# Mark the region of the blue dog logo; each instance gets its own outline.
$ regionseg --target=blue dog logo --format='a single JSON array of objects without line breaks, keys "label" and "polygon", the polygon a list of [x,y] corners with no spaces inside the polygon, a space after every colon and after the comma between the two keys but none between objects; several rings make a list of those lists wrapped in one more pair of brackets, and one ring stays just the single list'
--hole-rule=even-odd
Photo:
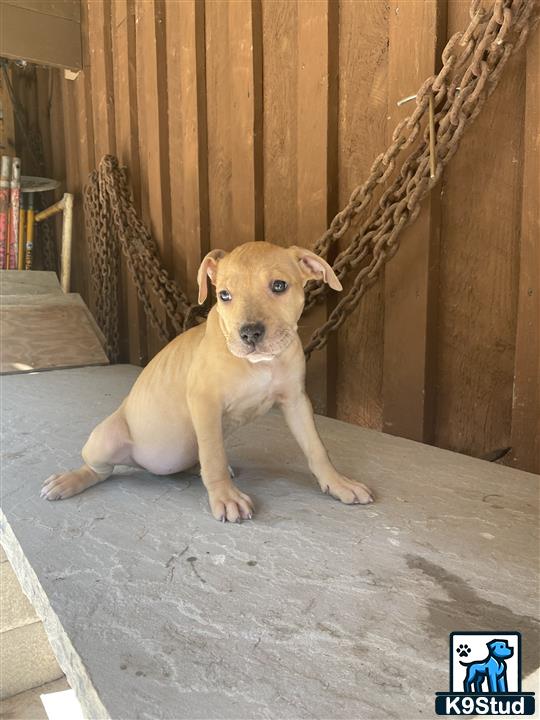
[{"label": "blue dog logo", "polygon": [[521,634],[517,631],[500,631],[457,631],[450,634],[449,651],[449,691],[436,692],[435,707],[437,715],[491,715],[520,716],[533,715],[535,710],[534,692],[522,691],[521,682]]},{"label": "blue dog logo", "polygon": [[[505,660],[513,656],[513,648],[509,647],[507,640],[498,639],[494,639],[487,644],[488,654],[484,660],[480,661],[465,662],[460,660],[460,664],[467,667],[467,671],[463,684],[463,690],[467,693],[483,693],[482,686],[487,679],[487,692],[492,693],[503,693],[508,691],[507,674],[507,668]],[[458,651],[460,656],[463,656],[463,651]]]}]

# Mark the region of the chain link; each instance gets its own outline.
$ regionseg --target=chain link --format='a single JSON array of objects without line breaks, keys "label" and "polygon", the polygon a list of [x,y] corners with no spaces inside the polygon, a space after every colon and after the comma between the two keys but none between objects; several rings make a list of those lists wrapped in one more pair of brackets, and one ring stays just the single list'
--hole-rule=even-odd
[{"label": "chain link", "polygon": [[[155,243],[137,214],[129,187],[126,168],[119,167],[118,159],[106,154],[91,175],[84,194],[84,202],[90,257],[92,294],[96,319],[106,338],[108,356],[113,362],[119,359],[119,346],[118,281],[120,266],[120,251],[124,254],[127,266],[146,314],[162,340],[166,342],[173,338],[167,323],[167,319],[176,335],[206,317],[205,307],[190,304],[186,296],[162,266]],[[165,310],[166,321],[161,316],[161,309]]]},{"label": "chain link", "polygon": [[[333,267],[340,280],[344,280],[351,271],[359,267],[350,289],[339,301],[324,324],[314,332],[305,349],[306,356],[325,346],[329,334],[337,329],[354,310],[368,287],[374,283],[384,265],[398,250],[400,232],[418,216],[423,198],[439,182],[442,172],[454,154],[465,129],[475,118],[497,85],[508,58],[523,45],[534,22],[533,12],[539,5],[529,0],[496,0],[489,11],[481,7],[479,0],[472,0],[470,11],[471,21],[466,30],[451,37],[442,53],[442,67],[438,74],[428,78],[417,93],[415,111],[396,126],[390,147],[376,158],[366,182],[354,190],[346,207],[335,216],[328,229],[316,243],[314,249],[320,255],[327,256],[332,245],[350,229],[359,226],[347,248],[337,255]],[[430,177],[428,111],[430,94],[434,95],[437,165],[434,177]],[[376,188],[386,182],[395,170],[397,155],[416,143],[367,218],[360,224],[361,215],[372,205]],[[325,298],[328,286],[313,282],[306,289],[306,311]]]}]

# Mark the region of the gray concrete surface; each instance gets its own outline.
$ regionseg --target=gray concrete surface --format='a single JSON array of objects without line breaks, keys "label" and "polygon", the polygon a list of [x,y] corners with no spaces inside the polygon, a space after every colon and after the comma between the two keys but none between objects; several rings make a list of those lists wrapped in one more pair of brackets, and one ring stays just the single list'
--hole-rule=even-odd
[{"label": "gray concrete surface", "polygon": [[44,624],[61,665],[89,717],[121,719],[274,718],[433,718],[434,692],[448,690],[448,634],[455,630],[521,630],[525,676],[538,669],[538,477],[323,418],[317,423],[339,469],[370,484],[378,496],[376,505],[346,507],[319,492],[279,414],[272,414],[239,431],[229,442],[231,464],[237,471],[237,483],[255,499],[257,511],[254,521],[240,525],[219,524],[211,518],[201,480],[185,474],[162,479],[143,472],[121,474],[69,500],[50,504],[39,499],[40,482],[51,472],[78,464],[80,447],[95,423],[116,407],[137,374],[137,369],[117,365],[2,378],[5,446],[2,497],[2,539],[7,555]]}]

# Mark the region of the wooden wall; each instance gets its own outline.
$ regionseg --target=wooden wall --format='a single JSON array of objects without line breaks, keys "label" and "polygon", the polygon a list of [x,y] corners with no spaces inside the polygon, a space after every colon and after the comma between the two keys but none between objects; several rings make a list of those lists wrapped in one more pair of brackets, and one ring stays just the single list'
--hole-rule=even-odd
[{"label": "wooden wall", "polygon": [[[230,248],[249,239],[310,246],[366,174],[375,156],[386,148],[394,126],[412,108],[395,106],[398,99],[413,93],[436,68],[447,37],[467,24],[469,3],[462,0],[181,0],[82,0],[83,71],[71,81],[57,70],[65,128],[66,187],[79,194],[87,175],[104,153],[115,153],[128,166],[137,203],[160,248],[164,264],[195,299],[195,273],[201,257],[212,247]],[[537,28],[525,51],[511,61],[500,84],[452,161],[437,192],[428,199],[415,225],[407,230],[399,253],[325,352],[313,357],[309,381],[318,407],[341,419],[493,460],[510,447],[504,462],[538,471],[539,275],[538,245],[539,223],[538,73],[539,33]],[[122,329],[124,358],[143,363],[160,348],[154,332],[147,325],[124,269]],[[89,298],[88,273],[82,214],[78,211],[75,288]],[[321,308],[304,321],[308,330],[322,321],[328,308]]]}]

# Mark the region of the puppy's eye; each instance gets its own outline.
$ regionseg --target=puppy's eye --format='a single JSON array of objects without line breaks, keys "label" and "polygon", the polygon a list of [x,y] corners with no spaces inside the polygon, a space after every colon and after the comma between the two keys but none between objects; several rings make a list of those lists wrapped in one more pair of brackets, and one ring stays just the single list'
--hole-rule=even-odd
[{"label": "puppy's eye", "polygon": [[275,280],[270,283],[270,288],[273,293],[282,293],[286,290],[288,286],[286,281],[282,280]]},{"label": "puppy's eye", "polygon": [[229,302],[232,298],[232,297],[229,291],[225,290],[221,290],[218,294],[220,299],[224,302]]}]

